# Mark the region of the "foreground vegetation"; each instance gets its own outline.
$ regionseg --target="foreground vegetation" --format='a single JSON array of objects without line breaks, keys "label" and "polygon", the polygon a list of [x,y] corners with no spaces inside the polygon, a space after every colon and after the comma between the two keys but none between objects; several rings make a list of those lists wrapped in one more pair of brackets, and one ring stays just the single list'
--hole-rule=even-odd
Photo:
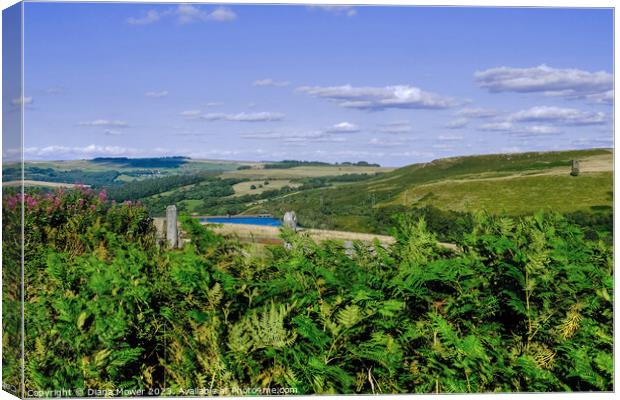
[{"label": "foreground vegetation", "polygon": [[[287,248],[274,246],[257,251],[215,234],[192,219],[184,219],[184,230],[192,240],[180,250],[161,249],[147,209],[134,203],[111,203],[105,193],[82,189],[26,195],[25,302],[26,389],[147,389],[146,394],[193,394],[190,389],[203,388],[202,395],[239,388],[292,388],[298,393],[421,393],[613,390],[613,253],[603,234],[591,236],[563,216],[547,213],[524,217],[499,217],[477,212],[453,239],[461,250],[455,253],[441,248],[425,221],[406,211],[392,223],[396,243],[388,248],[358,244],[351,250],[336,242],[315,243],[302,235],[282,231]],[[10,385],[19,382],[19,348],[17,307],[19,263],[4,261],[4,325],[3,380]],[[3,198],[3,249],[19,242],[20,196],[16,195]]]}]

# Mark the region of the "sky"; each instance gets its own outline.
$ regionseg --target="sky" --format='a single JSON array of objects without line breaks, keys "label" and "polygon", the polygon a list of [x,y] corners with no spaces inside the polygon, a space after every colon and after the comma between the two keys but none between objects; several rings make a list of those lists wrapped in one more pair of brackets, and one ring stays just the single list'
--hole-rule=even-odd
[{"label": "sky", "polygon": [[44,3],[27,2],[24,13],[24,98],[13,106],[24,104],[24,150],[26,159],[78,159],[105,156],[141,157],[182,155],[197,158],[257,161],[291,159],[337,162],[363,160],[387,166],[399,166],[446,157],[475,154],[613,147],[613,11],[607,9],[418,7],[386,6],[333,7],[182,4]]}]

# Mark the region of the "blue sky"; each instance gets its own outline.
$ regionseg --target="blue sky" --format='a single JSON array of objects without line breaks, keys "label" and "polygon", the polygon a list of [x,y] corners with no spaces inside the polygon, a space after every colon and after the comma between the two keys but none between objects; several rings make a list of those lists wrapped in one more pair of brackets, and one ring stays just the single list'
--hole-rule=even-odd
[{"label": "blue sky", "polygon": [[28,159],[60,159],[116,156],[186,155],[196,158],[247,160],[299,159],[333,161],[368,161],[397,166],[457,155],[584,148],[612,146],[613,15],[610,9],[458,8],[388,7],[335,7],[160,4],[99,4],[25,3],[25,152]]}]

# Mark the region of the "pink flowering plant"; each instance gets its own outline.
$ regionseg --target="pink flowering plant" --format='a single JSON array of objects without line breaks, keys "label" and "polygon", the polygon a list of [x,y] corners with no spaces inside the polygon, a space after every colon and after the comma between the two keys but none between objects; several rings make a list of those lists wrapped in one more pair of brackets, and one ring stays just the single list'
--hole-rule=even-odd
[{"label": "pink flowering plant", "polygon": [[[26,384],[28,388],[49,389],[69,378],[78,387],[100,387],[112,381],[128,381],[125,375],[136,368],[134,360],[154,338],[146,324],[127,320],[138,316],[137,307],[144,305],[145,293],[157,271],[151,261],[159,251],[156,244],[154,227],[146,209],[139,204],[109,202],[105,191],[96,191],[83,185],[70,189],[60,189],[51,192],[3,193],[3,333],[4,337],[3,372],[5,377],[19,376],[22,367],[21,342],[21,311],[23,306],[27,333],[25,339],[25,366],[28,376]],[[110,358],[89,367],[87,359],[101,349],[116,349],[123,358]],[[22,242],[24,251],[24,303],[21,302],[21,252]],[[126,338],[147,335],[148,339],[128,344]],[[80,315],[89,317],[77,325]],[[156,311],[149,311],[149,318],[156,321],[151,315]],[[22,209],[23,213],[23,239],[22,234]]]},{"label": "pink flowering plant", "polygon": [[61,251],[68,251],[73,254],[81,254],[92,250],[104,244],[113,237],[105,233],[114,233],[114,240],[122,239],[121,241],[136,240],[145,244],[152,244],[154,240],[153,226],[145,208],[138,203],[126,202],[118,204],[107,200],[106,191],[96,191],[86,186],[79,185],[71,189],[62,188],[52,192],[42,193],[19,193],[6,196],[3,200],[3,210],[5,214],[5,223],[18,226],[21,222],[21,207],[24,206],[24,220],[25,252],[34,251],[39,243]]}]

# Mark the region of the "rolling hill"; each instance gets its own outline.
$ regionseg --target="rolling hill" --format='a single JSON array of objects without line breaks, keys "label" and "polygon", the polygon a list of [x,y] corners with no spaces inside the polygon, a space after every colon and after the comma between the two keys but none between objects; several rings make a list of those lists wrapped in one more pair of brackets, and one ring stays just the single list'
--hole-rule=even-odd
[{"label": "rolling hill", "polygon": [[[308,226],[368,232],[373,232],[377,214],[389,215],[393,210],[429,206],[445,210],[470,212],[478,210],[485,210],[492,213],[511,215],[531,214],[539,210],[551,210],[564,213],[579,211],[602,211],[611,209],[613,200],[613,153],[609,148],[588,150],[487,155],[447,158],[400,168],[365,181],[290,194],[264,202],[249,209],[247,213],[271,213],[279,215],[288,210],[296,210],[301,222]],[[576,177],[570,176],[570,166],[573,159],[581,160],[581,174]]]},{"label": "rolling hill", "polygon": [[[117,200],[141,200],[153,215],[161,215],[168,204],[176,204],[181,212],[204,215],[261,214],[268,213],[280,217],[287,211],[294,209],[304,227],[368,233],[386,233],[396,213],[426,208],[441,210],[454,215],[436,215],[436,221],[456,220],[460,214],[481,210],[503,215],[526,215],[541,210],[551,210],[563,213],[586,212],[590,214],[610,213],[613,203],[613,152],[609,148],[572,151],[485,155],[447,158],[406,166],[398,169],[347,163],[329,165],[304,163],[298,166],[274,163],[268,168],[264,162],[193,160],[178,157],[145,159],[106,159],[26,163],[26,177],[33,186],[49,186],[81,183],[108,190],[111,197]],[[4,185],[16,182],[21,173],[17,166],[3,166]],[[570,175],[571,159],[581,162],[581,174],[576,177]]]}]

